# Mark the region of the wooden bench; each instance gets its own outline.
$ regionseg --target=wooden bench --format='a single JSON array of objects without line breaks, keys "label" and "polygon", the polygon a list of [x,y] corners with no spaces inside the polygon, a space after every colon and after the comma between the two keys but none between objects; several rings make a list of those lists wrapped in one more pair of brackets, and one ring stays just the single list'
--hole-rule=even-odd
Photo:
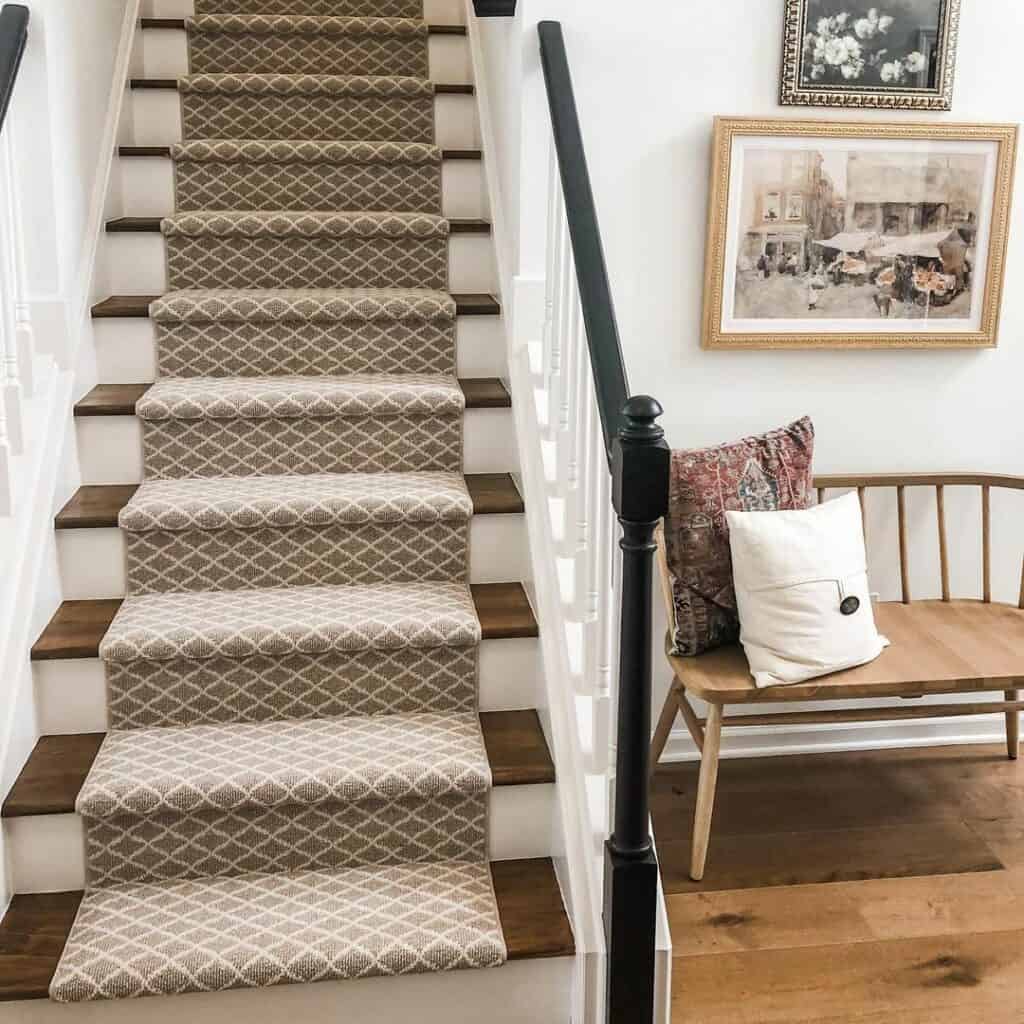
[{"label": "wooden bench", "polygon": [[[1019,747],[1020,686],[1024,686],[1024,569],[1018,605],[993,602],[991,574],[991,493],[993,489],[1024,490],[1024,477],[979,474],[820,476],[815,481],[820,502],[829,489],[857,489],[863,510],[868,488],[896,488],[901,600],[874,604],[878,630],[890,639],[892,645],[869,664],[799,684],[756,689],[742,647],[734,645],[690,658],[671,655],[671,636],[665,650],[674,676],[652,740],[652,765],[656,767],[678,714],[701,753],[691,859],[691,878],[702,879],[710,837],[722,728],[902,720],[1005,713],[1008,757],[1017,758]],[[955,599],[951,596],[949,547],[946,527],[945,488],[952,486],[981,487],[982,599]],[[935,488],[941,600],[912,601],[909,566],[906,488]],[[728,706],[981,693],[999,691],[1004,699],[899,707],[861,707],[792,712],[725,714]],[[665,600],[671,617],[671,597],[663,542],[658,544]],[[707,719],[699,718],[689,700],[691,696],[708,703]]]}]

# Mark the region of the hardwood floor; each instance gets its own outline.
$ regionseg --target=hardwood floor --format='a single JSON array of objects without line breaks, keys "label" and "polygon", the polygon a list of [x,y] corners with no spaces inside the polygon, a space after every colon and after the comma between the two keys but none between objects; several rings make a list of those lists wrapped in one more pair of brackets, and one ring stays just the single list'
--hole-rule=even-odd
[{"label": "hardwood floor", "polygon": [[661,767],[652,783],[652,809],[674,942],[672,1024],[1020,1024],[1024,1021],[1024,769],[999,746],[936,748],[722,761],[707,872],[699,884],[688,879],[689,843],[696,787],[696,763]]}]

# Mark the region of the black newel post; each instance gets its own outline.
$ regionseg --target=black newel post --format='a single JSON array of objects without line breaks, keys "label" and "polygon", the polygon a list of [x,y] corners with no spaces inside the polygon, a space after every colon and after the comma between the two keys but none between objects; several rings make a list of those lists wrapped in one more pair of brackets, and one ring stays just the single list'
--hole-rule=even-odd
[{"label": "black newel post", "polygon": [[630,398],[622,410],[625,420],[614,446],[612,464],[614,505],[624,532],[620,544],[623,553],[614,830],[606,844],[604,918],[608,954],[607,1011],[608,1024],[648,1024],[653,1018],[657,866],[649,832],[648,785],[651,705],[652,579],[656,526],[667,510],[670,454],[662,429],[655,422],[664,410],[654,398],[639,396]]}]

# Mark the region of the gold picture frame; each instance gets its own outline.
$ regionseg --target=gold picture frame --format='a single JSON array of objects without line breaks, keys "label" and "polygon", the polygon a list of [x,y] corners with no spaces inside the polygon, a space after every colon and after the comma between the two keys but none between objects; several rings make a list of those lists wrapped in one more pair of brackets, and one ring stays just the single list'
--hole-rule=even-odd
[{"label": "gold picture frame", "polygon": [[[938,4],[935,27],[918,30],[915,50],[909,41],[894,51],[886,22],[895,20],[883,13],[879,30],[879,12],[885,12],[884,0],[862,5],[853,0],[842,6],[843,25],[829,29],[833,47],[846,53],[844,41],[849,40],[853,59],[843,61],[851,78],[839,73],[836,52],[814,66],[811,53],[815,46],[824,54],[826,41],[816,30],[815,17],[834,11],[828,0],[786,0],[780,99],[782,105],[811,106],[835,106],[859,109],[950,111],[952,107],[961,0],[919,0],[915,2]],[[912,53],[921,66],[908,67],[906,58]],[[869,22],[863,12],[874,14],[874,22]],[[814,81],[815,74],[822,74],[822,80]]]},{"label": "gold picture frame", "polygon": [[[701,344],[708,349],[990,348],[997,343],[1018,136],[1018,125],[831,121],[719,117],[715,118],[705,273]],[[781,153],[793,181],[806,191],[799,202],[775,184],[772,161]],[[893,198],[871,187],[876,177],[903,193]],[[917,191],[933,184],[950,191],[924,195]],[[803,167],[807,185],[792,177]],[[833,177],[845,177],[841,194]],[[935,143],[934,151],[919,146],[922,141]]]}]

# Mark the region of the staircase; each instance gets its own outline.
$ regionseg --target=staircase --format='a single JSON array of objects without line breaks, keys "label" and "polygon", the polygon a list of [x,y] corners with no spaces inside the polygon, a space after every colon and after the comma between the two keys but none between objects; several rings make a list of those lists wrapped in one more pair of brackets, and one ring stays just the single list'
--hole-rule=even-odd
[{"label": "staircase", "polygon": [[117,154],[126,214],[106,224],[106,278],[116,293],[92,308],[99,383],[73,407],[82,485],[54,521],[64,601],[32,649],[40,740],[3,804],[4,840],[15,896],[0,929],[0,1020],[34,1021],[211,1020],[242,1012],[254,1021],[309,1020],[566,1021],[575,947],[554,870],[555,770],[537,711],[540,676],[537,623],[521,580],[529,559],[501,322],[466,33],[445,0],[285,0],[158,1],[138,30],[144,75],[129,84],[134,139]]}]

